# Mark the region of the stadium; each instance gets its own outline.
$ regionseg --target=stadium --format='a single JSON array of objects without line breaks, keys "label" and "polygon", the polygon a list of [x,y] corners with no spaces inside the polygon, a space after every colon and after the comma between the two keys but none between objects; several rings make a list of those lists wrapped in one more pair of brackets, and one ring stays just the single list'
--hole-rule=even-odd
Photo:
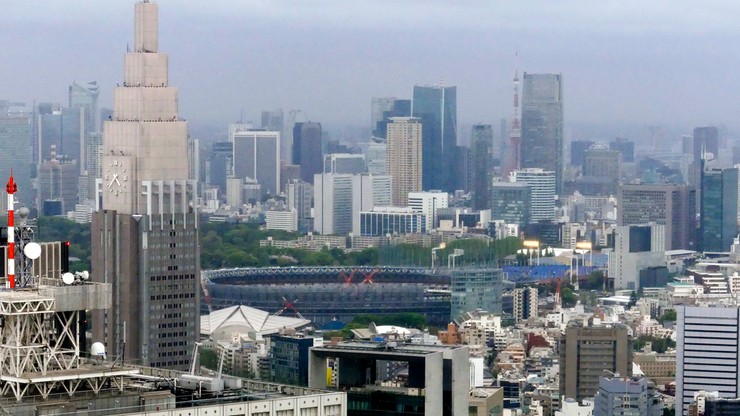
[{"label": "stadium", "polygon": [[407,312],[424,314],[431,325],[446,325],[450,318],[450,277],[448,273],[422,268],[384,266],[368,267],[292,267],[220,269],[202,272],[205,295],[205,308],[212,310],[235,305],[244,305],[275,313],[302,317],[313,321],[321,326],[336,320],[348,323],[357,314],[389,314]]}]

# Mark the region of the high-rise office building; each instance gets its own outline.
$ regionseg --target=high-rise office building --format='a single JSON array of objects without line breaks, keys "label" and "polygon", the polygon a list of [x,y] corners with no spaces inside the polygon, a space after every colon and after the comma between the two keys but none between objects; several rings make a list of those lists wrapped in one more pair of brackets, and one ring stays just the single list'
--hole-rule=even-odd
[{"label": "high-rise office building", "polygon": [[594,143],[593,141],[583,140],[578,140],[570,142],[570,165],[580,167],[584,166],[585,158],[585,153]]},{"label": "high-rise office building", "polygon": [[425,221],[427,232],[437,228],[438,218],[437,210],[441,208],[447,208],[449,203],[449,196],[446,192],[434,191],[430,191],[426,192],[410,192],[408,195],[408,200],[407,205],[417,212],[421,212],[425,214]]},{"label": "high-rise office building", "polygon": [[622,157],[622,161],[626,163],[630,163],[634,162],[634,142],[621,138],[616,138],[608,144],[612,150],[616,150],[620,152]]},{"label": "high-rise office building", "polygon": [[168,85],[168,55],[158,52],[158,5],[147,1],[135,4],[135,39],[130,52],[126,53],[123,86],[115,89],[115,111],[112,119],[105,122],[103,135],[102,184],[102,209],[93,214],[92,235],[92,275],[95,280],[111,284],[113,292],[111,309],[93,313],[93,338],[105,343],[109,353],[123,360],[147,366],[187,370],[192,359],[193,344],[199,338],[200,276],[199,248],[197,230],[198,219],[195,210],[195,181],[188,180],[188,124],[178,116],[178,89]]},{"label": "high-rise office building", "polygon": [[738,212],[738,168],[729,168],[727,169],[706,169],[702,171],[701,180],[700,228],[701,250],[705,252],[728,252],[738,232],[737,220]]},{"label": "high-rise office building", "polygon": [[228,141],[223,142],[214,142],[211,146],[211,151],[206,164],[206,182],[210,185],[218,188],[220,194],[226,194],[226,184],[227,178],[233,175],[233,143]]},{"label": "high-rise office building", "polygon": [[494,220],[502,220],[507,224],[516,224],[522,227],[530,223],[530,185],[524,182],[512,182],[494,181],[491,186],[491,218]]},{"label": "high-rise office building", "polygon": [[273,110],[268,110],[262,111],[261,116],[261,127],[263,130],[280,132],[282,137],[284,125],[284,117],[282,109],[275,109]]},{"label": "high-rise office building", "polygon": [[289,210],[295,210],[297,217],[297,228],[299,232],[305,233],[313,229],[312,224],[311,212],[313,193],[313,188],[310,183],[304,182],[299,179],[292,179],[287,182],[285,191],[287,198],[287,205]]},{"label": "high-rise office building", "polygon": [[413,86],[412,116],[419,118],[422,125],[422,190],[437,189],[447,192],[454,192],[456,185],[455,169],[457,157],[457,122],[456,99],[456,87],[439,87]]},{"label": "high-rise office building", "polygon": [[583,176],[600,177],[609,178],[615,182],[619,181],[621,169],[621,153],[617,150],[613,150],[605,144],[598,143],[589,147],[584,153]]},{"label": "high-rise office building", "polygon": [[484,210],[491,208],[490,188],[493,166],[493,159],[491,153],[493,145],[493,133],[492,126],[488,124],[478,124],[473,126],[472,131],[470,154],[471,186],[472,196],[472,207],[476,210]]},{"label": "high-rise office building", "polygon": [[[15,199],[19,206],[25,206],[30,207],[34,205],[34,192],[31,179],[34,162],[32,140],[33,132],[31,112],[25,110],[23,105],[18,105],[4,101],[0,101],[0,172],[8,177],[12,169],[18,188]],[[3,213],[7,211],[7,199],[0,197],[0,208]]]},{"label": "high-rise office building", "polygon": [[690,250],[697,250],[696,219],[696,192],[693,187],[686,185],[656,184],[625,184],[618,187],[617,196],[617,225],[629,225],[646,224],[651,222],[665,226],[665,250],[671,250],[683,249]]},{"label": "high-rise office building", "polygon": [[83,118],[86,133],[99,132],[98,106],[99,88],[96,81],[87,83],[85,87],[75,82],[69,87],[69,108],[82,108],[84,113]]},{"label": "high-rise office building", "polygon": [[359,174],[365,172],[365,159],[363,154],[335,153],[325,155],[323,173]]},{"label": "high-rise office building", "polygon": [[512,312],[514,319],[518,322],[526,321],[532,318],[536,318],[539,316],[538,303],[539,301],[537,288],[533,287],[525,287],[521,288],[515,288],[512,292],[512,301],[513,307]]},{"label": "high-rise office building", "polygon": [[677,306],[677,323],[676,388],[676,415],[688,415],[688,406],[694,399],[695,394],[701,391],[717,391],[722,398],[740,398],[740,371],[738,367],[738,357],[740,353],[740,310],[736,307],[707,307]]},{"label": "high-rise office building", "polygon": [[422,145],[423,127],[418,118],[402,117],[392,118],[392,123],[388,125],[386,161],[386,173],[391,176],[393,184],[392,188],[393,192],[392,204],[396,206],[405,206],[409,193],[422,191],[422,174],[423,168]]},{"label": "high-rise office building", "polygon": [[322,130],[320,123],[312,122],[299,122],[294,124],[293,133],[293,164],[300,166],[301,176],[301,180],[306,182],[313,183],[314,175],[323,172]]},{"label": "high-rise office building", "polygon": [[599,390],[599,380],[605,370],[614,373],[630,377],[632,373],[632,340],[626,326],[619,324],[599,326],[583,326],[575,321],[570,321],[560,341],[560,380],[559,387],[561,400],[570,399],[580,400],[594,397]]},{"label": "high-rise office building", "polygon": [[383,142],[372,141],[368,146],[365,152],[366,171],[371,174],[384,175],[387,173],[387,144]]},{"label": "high-rise office building", "polygon": [[82,148],[85,142],[85,127],[84,110],[82,107],[70,108],[66,107],[62,108],[55,104],[51,113],[39,113],[38,120],[38,147],[40,154],[39,162],[50,159],[53,147],[58,156],[64,155],[66,157],[79,163],[82,155]]},{"label": "high-rise office building", "polygon": [[371,104],[371,124],[372,136],[376,139],[381,140],[385,140],[387,136],[387,125],[392,122],[390,118],[397,117],[411,117],[411,100],[405,99],[397,99],[394,97],[373,97]]},{"label": "high-rise office building", "polygon": [[614,232],[614,248],[608,252],[608,276],[614,280],[614,289],[621,289],[638,290],[640,286],[640,272],[651,267],[665,266],[665,225],[649,224],[643,225],[617,226]]},{"label": "high-rise office building", "polygon": [[451,310],[451,320],[455,320],[465,313],[482,310],[492,313],[502,313],[501,295],[503,276],[501,269],[464,267],[450,270]]},{"label": "high-rise office building", "polygon": [[352,218],[353,223],[352,232],[356,235],[360,235],[360,212],[365,211],[370,211],[377,207],[387,207],[392,205],[392,181],[390,176],[386,175],[356,174],[352,176]]},{"label": "high-rise office building", "polygon": [[[99,157],[101,138],[98,106],[99,88],[96,81],[89,82],[84,86],[74,82],[69,88],[69,107],[81,109],[84,129],[79,156],[77,161],[80,175],[78,198],[81,202],[94,199],[96,179],[100,178]],[[98,153],[89,156],[88,152]]]},{"label": "high-rise office building", "polygon": [[562,78],[560,74],[530,74],[525,72],[523,76],[523,85],[521,125],[521,168],[538,168],[555,173],[556,194],[560,194],[562,188],[563,162],[563,113]]},{"label": "high-rise office building", "polygon": [[353,175],[345,174],[316,174],[313,182],[314,192],[314,231],[324,235],[346,235],[353,231],[353,212],[352,208],[353,188],[352,184]]},{"label": "high-rise office building", "polygon": [[529,210],[530,222],[551,221],[555,220],[555,201],[557,194],[557,176],[555,172],[536,168],[530,168],[512,171],[509,178],[510,182],[525,183],[529,185],[530,191],[530,206]]},{"label": "high-rise office building", "polygon": [[244,179],[251,178],[257,181],[261,186],[262,195],[276,195],[280,193],[280,131],[273,131],[239,130],[233,134],[233,169],[235,177]]},{"label": "high-rise office building", "polygon": [[54,216],[65,215],[69,211],[74,211],[78,193],[78,171],[76,161],[61,157],[58,158],[52,146],[52,151],[50,159],[44,161],[38,166],[38,170],[37,181],[38,179],[37,209],[40,216]]},{"label": "high-rise office building", "polygon": [[698,127],[693,130],[692,152],[694,161],[698,163],[701,159],[702,153],[711,153],[716,158],[719,152],[719,135],[717,127],[709,126],[711,127]]}]

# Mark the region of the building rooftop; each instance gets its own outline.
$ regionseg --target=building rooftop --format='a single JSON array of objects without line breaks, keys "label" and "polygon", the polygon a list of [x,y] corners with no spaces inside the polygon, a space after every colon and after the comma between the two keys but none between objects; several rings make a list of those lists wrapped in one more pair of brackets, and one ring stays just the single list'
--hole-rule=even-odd
[{"label": "building rooftop", "polygon": [[242,305],[239,305],[214,311],[208,315],[201,316],[201,334],[204,335],[221,339],[225,337],[229,338],[234,334],[255,334],[266,335],[276,333],[283,329],[297,329],[308,325],[312,322],[306,319],[287,317],[271,314],[262,310]]}]

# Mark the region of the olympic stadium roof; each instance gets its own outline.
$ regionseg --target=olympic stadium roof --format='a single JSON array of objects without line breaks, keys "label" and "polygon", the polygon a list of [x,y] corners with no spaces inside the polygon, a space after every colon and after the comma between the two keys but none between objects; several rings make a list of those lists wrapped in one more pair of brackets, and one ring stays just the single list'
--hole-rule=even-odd
[{"label": "olympic stadium roof", "polygon": [[217,310],[208,315],[201,316],[201,334],[216,340],[231,340],[237,335],[242,336],[246,335],[251,338],[255,335],[265,335],[277,333],[282,329],[297,329],[309,325],[310,321],[306,319],[287,317],[272,315],[265,311],[247,306],[239,305]]}]

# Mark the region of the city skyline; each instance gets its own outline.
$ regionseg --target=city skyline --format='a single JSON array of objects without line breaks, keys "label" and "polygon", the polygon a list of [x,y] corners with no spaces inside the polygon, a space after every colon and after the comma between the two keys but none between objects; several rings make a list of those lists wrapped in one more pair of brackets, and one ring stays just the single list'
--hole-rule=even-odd
[{"label": "city skyline", "polygon": [[[727,48],[740,36],[729,17],[738,6],[717,2],[711,7],[663,2],[626,2],[599,4],[575,1],[553,5],[541,2],[486,5],[469,2],[453,5],[441,2],[425,3],[424,14],[418,13],[419,3],[368,5],[362,2],[319,2],[311,5],[259,2],[243,5],[222,3],[203,7],[192,1],[173,3],[163,0],[168,12],[163,15],[162,45],[172,54],[172,82],[182,86],[183,117],[199,124],[217,124],[240,119],[241,110],[256,123],[263,108],[303,109],[309,119],[329,125],[369,125],[370,96],[410,98],[413,85],[457,85],[460,124],[493,123],[511,115],[511,82],[516,68],[534,73],[560,73],[564,74],[565,119],[568,123],[633,124],[665,124],[672,127],[732,123],[733,113],[724,103],[731,101],[740,86],[731,80],[738,58]],[[131,27],[129,2],[91,5],[90,1],[79,0],[52,6],[40,16],[29,6],[13,1],[7,9],[6,44],[0,56],[7,65],[0,69],[3,90],[12,101],[64,102],[65,87],[72,81],[98,80],[101,89],[101,107],[111,107],[113,86],[122,79],[116,71]],[[47,57],[66,56],[48,65]]]}]

